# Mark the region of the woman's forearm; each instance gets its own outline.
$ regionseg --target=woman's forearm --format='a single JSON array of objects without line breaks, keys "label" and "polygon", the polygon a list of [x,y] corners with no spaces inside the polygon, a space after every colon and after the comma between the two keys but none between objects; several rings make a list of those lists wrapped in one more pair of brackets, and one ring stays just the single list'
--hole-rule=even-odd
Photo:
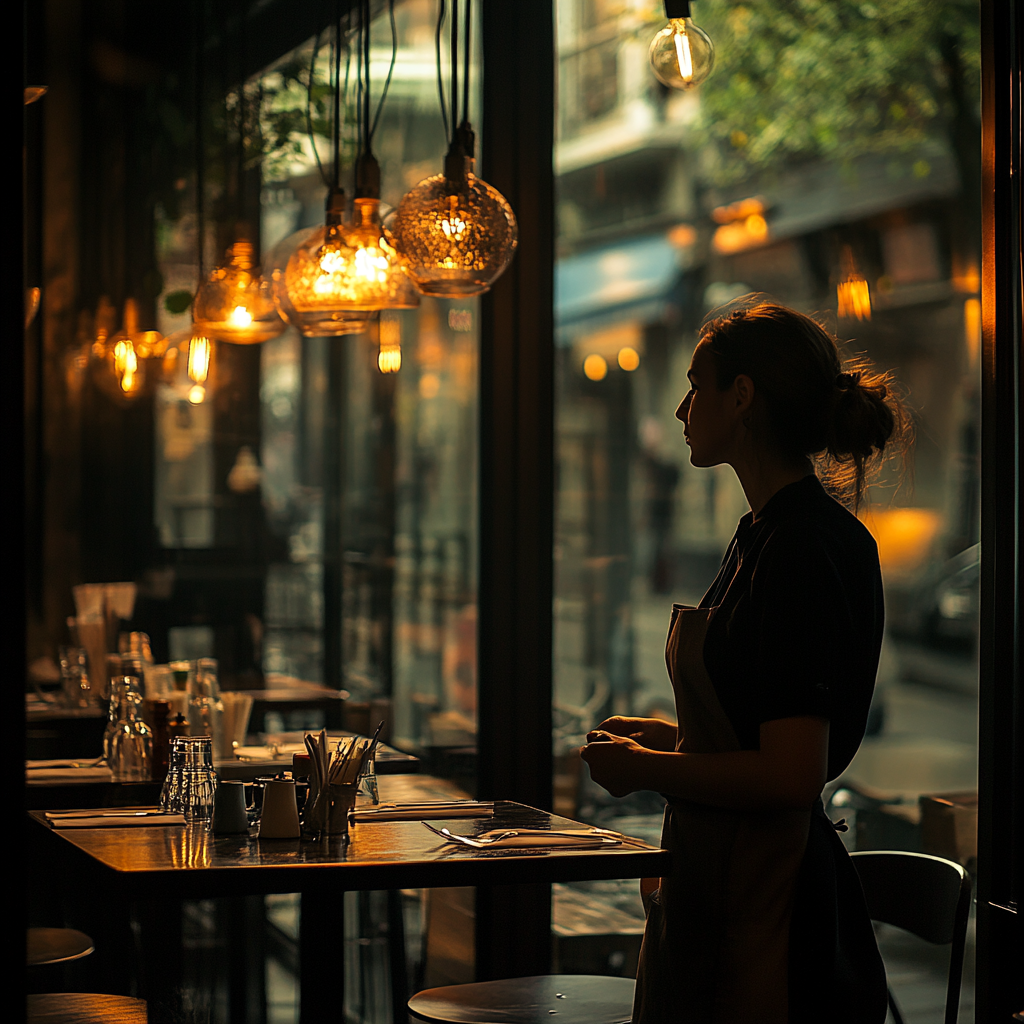
[{"label": "woman's forearm", "polygon": [[641,758],[646,784],[642,786],[668,796],[709,805],[739,810],[764,809],[807,809],[821,790],[821,785],[808,784],[804,773],[786,771],[770,761],[760,751],[739,751],[723,753],[684,753],[649,751]]},{"label": "woman's forearm", "polygon": [[691,753],[651,749],[632,739],[595,731],[581,754],[590,767],[592,778],[618,797],[639,790],[653,790],[667,796],[730,809],[809,809],[826,782],[829,721],[809,716],[768,722],[761,725],[759,750],[712,753]]}]

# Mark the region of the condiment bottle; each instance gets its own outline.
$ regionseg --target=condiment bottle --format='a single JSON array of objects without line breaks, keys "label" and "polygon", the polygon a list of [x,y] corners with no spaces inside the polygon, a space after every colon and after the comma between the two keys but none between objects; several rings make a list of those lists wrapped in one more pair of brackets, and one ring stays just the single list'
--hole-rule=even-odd
[{"label": "condiment bottle", "polygon": [[170,719],[171,706],[170,702],[164,699],[153,699],[145,701],[149,709],[152,724],[153,742],[153,753],[152,776],[153,781],[162,783],[168,771],[170,741]]}]

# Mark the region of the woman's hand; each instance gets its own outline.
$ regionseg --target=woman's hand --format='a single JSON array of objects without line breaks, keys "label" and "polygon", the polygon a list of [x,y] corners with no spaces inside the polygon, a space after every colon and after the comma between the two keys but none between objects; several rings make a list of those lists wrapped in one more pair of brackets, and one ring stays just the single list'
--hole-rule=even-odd
[{"label": "woman's hand", "polygon": [[631,739],[640,745],[652,750],[672,751],[676,748],[677,730],[675,725],[660,719],[615,716],[601,722],[587,735],[588,743],[600,732]]},{"label": "woman's hand", "polygon": [[580,750],[582,759],[588,763],[593,780],[607,790],[612,796],[621,797],[640,789],[649,788],[642,779],[643,759],[648,752],[646,748],[628,736],[616,735],[609,731],[593,730],[588,735],[588,744]]}]

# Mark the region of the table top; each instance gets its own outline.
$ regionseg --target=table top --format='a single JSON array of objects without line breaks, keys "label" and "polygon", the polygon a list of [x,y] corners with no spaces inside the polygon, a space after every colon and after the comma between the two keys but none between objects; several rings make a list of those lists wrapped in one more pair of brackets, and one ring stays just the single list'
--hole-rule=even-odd
[{"label": "table top", "polygon": [[[656,876],[668,872],[670,855],[637,839],[615,846],[587,849],[568,848],[477,850],[444,842],[417,821],[357,823],[351,827],[348,845],[338,838],[316,842],[213,835],[200,826],[53,830],[46,825],[41,811],[30,814],[79,866],[99,873],[101,883],[114,881],[131,895],[189,899],[281,892],[315,892],[504,884]],[[496,802],[494,817],[431,822],[438,828],[442,823],[463,834],[474,835],[494,828],[517,827],[565,829],[579,824],[547,812],[512,802]],[[421,799],[427,779],[420,778],[415,789],[409,787],[415,776],[381,778],[382,800]],[[433,787],[439,799],[451,795],[443,783]]]}]

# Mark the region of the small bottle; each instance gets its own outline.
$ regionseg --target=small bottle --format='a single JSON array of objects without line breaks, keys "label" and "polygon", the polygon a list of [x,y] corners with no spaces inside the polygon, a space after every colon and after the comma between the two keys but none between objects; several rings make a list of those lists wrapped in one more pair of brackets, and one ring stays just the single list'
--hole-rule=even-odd
[{"label": "small bottle", "polygon": [[169,758],[170,736],[169,732],[171,707],[170,702],[164,699],[151,699],[146,702],[149,708],[149,712],[152,723],[153,751],[152,777],[154,782],[163,782],[168,770]]}]

